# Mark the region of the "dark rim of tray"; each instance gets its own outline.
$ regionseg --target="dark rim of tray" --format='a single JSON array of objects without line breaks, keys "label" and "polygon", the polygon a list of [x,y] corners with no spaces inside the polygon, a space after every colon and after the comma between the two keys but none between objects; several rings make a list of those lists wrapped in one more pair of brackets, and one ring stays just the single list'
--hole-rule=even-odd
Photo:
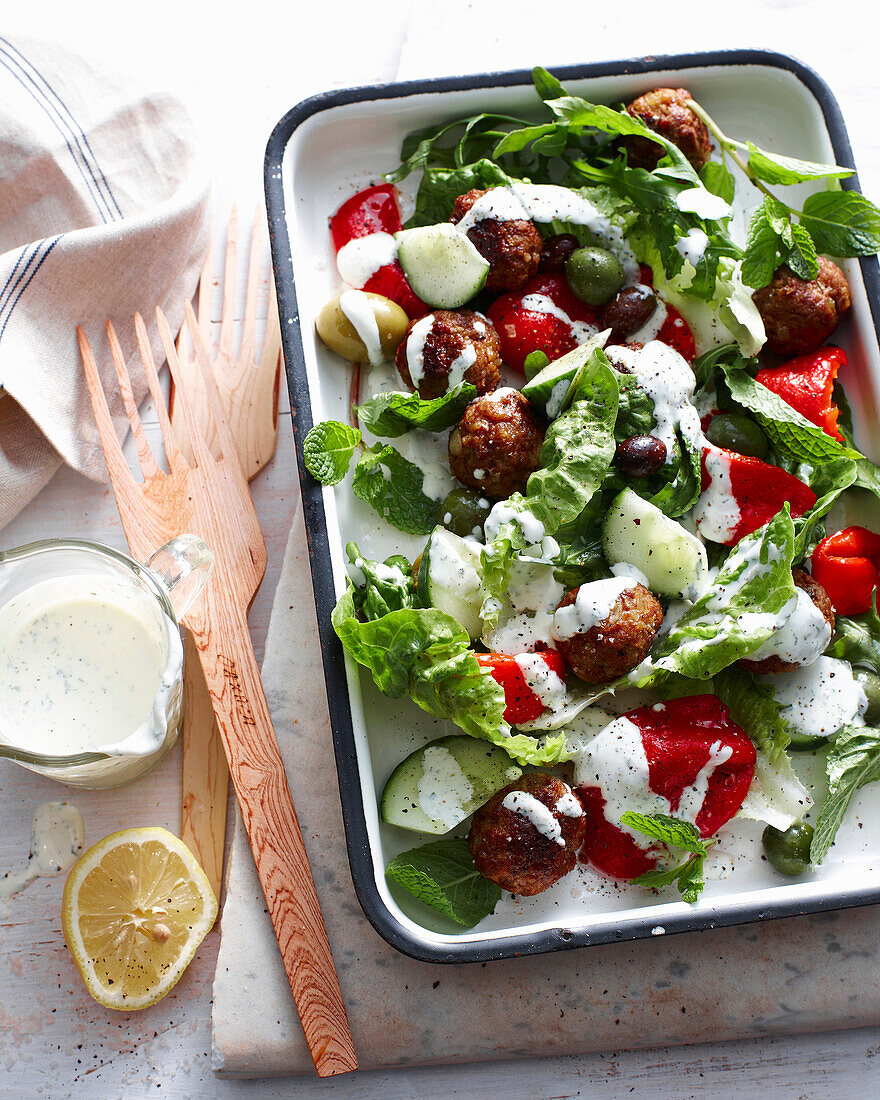
[{"label": "dark rim of tray", "polygon": [[[264,179],[273,263],[282,327],[282,335],[320,640],[350,866],[357,898],[370,923],[389,944],[410,957],[427,962],[450,963],[484,961],[647,937],[659,918],[628,920],[624,928],[613,914],[587,931],[555,927],[533,934],[513,932],[482,941],[437,943],[428,929],[424,940],[400,923],[385,905],[377,889],[372,851],[367,831],[343,651],[329,621],[336,598],[322,488],[304,469],[302,443],[313,423],[287,225],[282,164],[286,146],[294,130],[311,116],[331,108],[367,101],[391,100],[420,94],[527,85],[532,83],[531,71],[522,70],[349,88],[317,95],[298,104],[281,119],[269,137],[264,164]],[[813,95],[821,109],[838,163],[856,167],[841,111],[828,85],[813,71],[792,57],[769,51],[744,49],[640,58],[552,68],[562,82],[599,77],[683,69],[750,65],[780,69],[795,75]],[[719,927],[870,904],[880,902],[880,888],[867,888],[833,896],[799,899],[788,894],[759,903],[740,903],[720,912],[707,908],[662,917],[662,923],[667,934]],[[876,257],[866,257],[859,261],[875,330],[880,339],[880,268]],[[843,181],[843,187],[858,189],[858,176]]]}]

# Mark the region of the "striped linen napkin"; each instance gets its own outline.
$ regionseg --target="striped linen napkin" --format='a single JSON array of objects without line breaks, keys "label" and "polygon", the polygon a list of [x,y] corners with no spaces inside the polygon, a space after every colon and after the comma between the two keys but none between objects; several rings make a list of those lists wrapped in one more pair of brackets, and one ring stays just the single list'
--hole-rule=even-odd
[{"label": "striped linen napkin", "polygon": [[[60,45],[0,36],[0,529],[47,483],[63,461],[96,481],[106,478],[74,330],[81,323],[96,349],[108,394],[117,391],[103,324],[110,317],[127,352],[138,401],[146,394],[146,383],[135,352],[133,314],[139,310],[148,322],[159,305],[176,331],[183,318],[184,304],[193,294],[208,244],[208,184],[200,169],[191,123],[181,103],[166,93],[142,90]],[[121,439],[128,426],[118,395],[110,404]],[[154,324],[150,330],[157,362],[163,361]]]}]

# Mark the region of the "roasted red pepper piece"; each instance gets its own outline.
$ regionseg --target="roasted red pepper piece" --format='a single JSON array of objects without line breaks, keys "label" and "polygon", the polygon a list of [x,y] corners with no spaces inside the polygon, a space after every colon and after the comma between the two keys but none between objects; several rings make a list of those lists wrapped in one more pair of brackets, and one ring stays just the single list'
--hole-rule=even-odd
[{"label": "roasted red pepper piece", "polygon": [[818,426],[828,435],[843,443],[843,437],[837,425],[839,410],[833,399],[834,382],[839,369],[847,363],[845,351],[836,347],[825,347],[814,352],[797,357],[777,367],[761,369],[755,379],[780,397],[812,423]]},{"label": "roasted red pepper piece", "polygon": [[[571,322],[578,322],[596,327],[597,311],[573,295],[564,276],[546,273],[537,275],[521,290],[502,294],[488,309],[486,314],[500,336],[502,359],[507,366],[522,372],[526,357],[534,351],[543,351],[551,361],[570,351],[583,341],[578,339]],[[531,295],[538,295],[548,299],[564,317],[524,305],[524,300]]]},{"label": "roasted red pepper piece", "polygon": [[814,578],[826,591],[836,612],[843,615],[860,614],[871,610],[874,590],[880,585],[880,536],[860,526],[852,526],[825,538],[817,545],[811,557],[811,571]]},{"label": "roasted red pepper piece", "polygon": [[[379,184],[366,189],[347,199],[331,219],[330,230],[336,253],[352,241],[362,239],[376,233],[393,234],[402,228],[396,188],[389,184]],[[398,261],[395,260],[380,267],[369,276],[359,289],[385,296],[400,305],[412,320],[428,312],[428,306],[417,297],[410,286]]]},{"label": "roasted red pepper piece", "polygon": [[[505,703],[504,720],[510,725],[518,725],[538,718],[545,710],[544,704],[528,685],[521,669],[514,656],[491,653],[489,654],[477,654],[477,660],[484,667],[489,668],[493,677],[504,689]],[[564,680],[566,670],[564,660],[558,652],[548,649],[535,654],[543,659],[549,670]]]},{"label": "roasted red pepper piece", "polygon": [[[692,363],[696,356],[696,348],[694,336],[688,324],[676,308],[667,303],[663,303],[666,310],[666,316],[659,330],[656,338],[676,350],[687,360]],[[640,281],[645,285],[653,289],[653,271],[651,267],[645,264],[640,264]]]},{"label": "roasted red pepper piece", "polygon": [[[755,746],[741,728],[731,721],[727,707],[713,694],[672,700],[658,708],[643,707],[622,716],[638,728],[648,768],[648,790],[666,800],[670,816],[682,816],[682,800],[686,792],[704,793],[693,822],[702,837],[712,836],[739,810],[752,782],[756,759]],[[587,816],[585,840],[579,856],[604,873],[619,878],[635,878],[656,866],[660,850],[641,847],[630,833],[624,831],[605,816],[605,797],[600,786],[582,785],[575,788]],[[620,771],[625,774],[631,762],[621,758]]]},{"label": "roasted red pepper piece", "polygon": [[702,493],[713,492],[727,493],[727,488],[712,490],[713,479],[707,468],[706,457],[711,453],[725,462],[729,483],[740,518],[723,543],[734,547],[742,538],[768,523],[788,502],[793,519],[802,515],[813,507],[817,498],[812,489],[787,471],[756,458],[715,447],[704,447],[702,457]]},{"label": "roasted red pepper piece", "polygon": [[352,239],[359,239],[377,232],[394,233],[402,228],[396,189],[392,184],[379,184],[358,192],[343,203],[331,219],[330,228],[334,246],[337,252]]}]

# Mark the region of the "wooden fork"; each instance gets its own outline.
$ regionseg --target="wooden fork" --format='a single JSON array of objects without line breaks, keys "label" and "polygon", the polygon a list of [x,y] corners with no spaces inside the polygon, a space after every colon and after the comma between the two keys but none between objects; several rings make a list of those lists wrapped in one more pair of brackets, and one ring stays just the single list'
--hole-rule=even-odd
[{"label": "wooden fork", "polygon": [[[256,210],[250,240],[243,323],[238,351],[235,347],[237,263],[240,237],[238,213],[233,206],[228,225],[223,270],[221,322],[218,342],[211,358],[211,370],[238,456],[249,481],[268,463],[275,451],[281,362],[280,329],[272,279],[266,328],[261,355],[257,357],[256,326],[261,268],[266,242],[265,218]],[[188,633],[186,640],[185,707],[182,735],[181,838],[196,855],[219,899],[222,884],[229,775],[209,695],[198,661],[193,656],[194,644]],[[185,325],[177,340],[179,366],[195,416],[216,457],[218,450],[209,400],[193,350],[193,342]],[[198,293],[198,332],[205,346],[211,348],[212,291],[215,281],[213,249],[203,266]],[[186,421],[172,385],[169,402],[171,419],[180,448],[187,460],[192,457]]]},{"label": "wooden fork", "polygon": [[[83,329],[77,330],[90,395],[122,522],[134,556],[142,559],[170,538],[187,530],[206,540],[215,555],[215,573],[202,596],[185,617],[199,653],[249,840],[307,1043],[320,1077],[354,1070],[357,1064],[343,1001],[315,889],[248,630],[247,611],[259,587],[266,565],[266,550],[255,511],[201,341],[195,340],[196,354],[209,400],[220,457],[214,457],[188,398],[171,332],[163,314],[157,309],[158,330],[186,420],[195,458],[191,465],[183,458],[170,422],[144,322],[138,314],[135,319],[138,348],[158,417],[170,472],[166,475],[158,466],[144,434],[121,347],[109,321],[107,331],[122,398],[131,427],[144,480],[138,484],[130,472],[115,432],[93,353]],[[195,330],[195,317],[187,306],[187,323]]]}]

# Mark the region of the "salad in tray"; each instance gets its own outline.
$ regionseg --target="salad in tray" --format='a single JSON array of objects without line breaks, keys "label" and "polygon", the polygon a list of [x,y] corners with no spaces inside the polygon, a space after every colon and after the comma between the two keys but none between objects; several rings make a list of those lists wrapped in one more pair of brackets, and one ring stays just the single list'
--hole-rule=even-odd
[{"label": "salad in tray", "polygon": [[[809,876],[826,856],[855,791],[880,777],[880,532],[835,521],[845,499],[880,497],[880,471],[855,447],[846,397],[847,358],[834,337],[850,306],[850,287],[837,261],[880,249],[880,209],[838,182],[853,170],[777,154],[723,133],[686,89],[650,89],[627,105],[600,105],[570,95],[548,72],[533,73],[543,121],[480,113],[409,135],[398,168],[346,200],[329,221],[342,287],[316,318],[319,338],[350,364],[351,420],[318,422],[303,442],[307,470],[327,486],[344,480],[384,523],[420,540],[421,553],[375,561],[353,541],[347,547],[350,581],[332,616],[343,648],[387,696],[404,698],[458,728],[403,758],[384,784],[381,819],[413,834],[413,848],[390,861],[387,876],[462,926],[471,926],[491,912],[504,892],[537,895],[582,863],[602,875],[696,903],[703,887],[705,855],[737,817],[766,822],[762,854],[780,876]],[[791,760],[804,751],[824,758],[828,792],[816,806]],[[403,225],[396,184],[415,172],[419,181],[413,213]],[[790,185],[809,181],[816,187],[800,208],[789,205]],[[737,231],[733,196],[752,218]]]}]

